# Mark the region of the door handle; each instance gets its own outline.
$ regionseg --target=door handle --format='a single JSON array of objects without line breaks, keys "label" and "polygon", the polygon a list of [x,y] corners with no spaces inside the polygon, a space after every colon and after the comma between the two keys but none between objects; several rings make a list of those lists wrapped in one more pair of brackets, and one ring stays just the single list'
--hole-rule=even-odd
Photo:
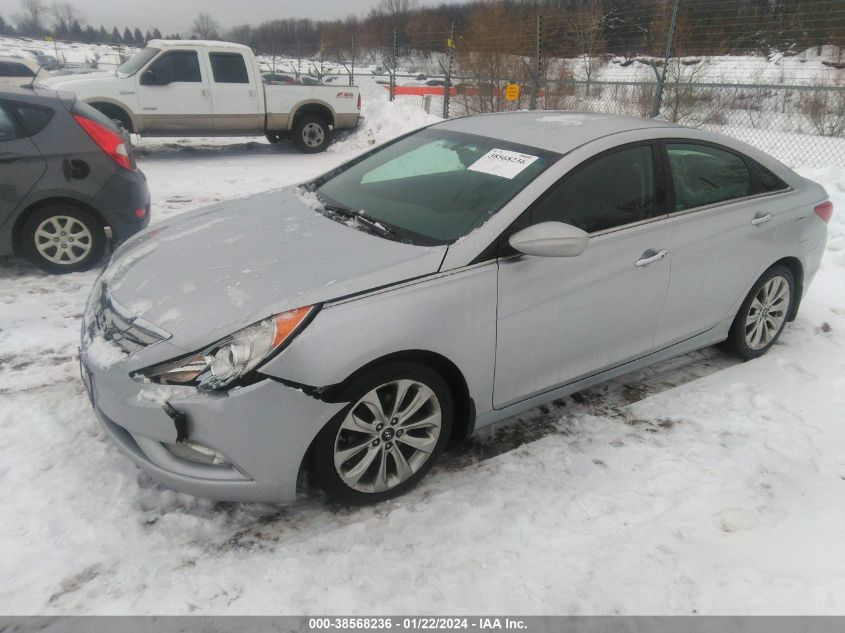
[{"label": "door handle", "polygon": [[770,213],[762,215],[757,215],[752,219],[751,224],[755,226],[771,221],[773,219],[773,215]]},{"label": "door handle", "polygon": [[640,259],[635,262],[635,267],[644,267],[663,259],[669,254],[668,250],[655,251],[654,249],[648,249]]}]

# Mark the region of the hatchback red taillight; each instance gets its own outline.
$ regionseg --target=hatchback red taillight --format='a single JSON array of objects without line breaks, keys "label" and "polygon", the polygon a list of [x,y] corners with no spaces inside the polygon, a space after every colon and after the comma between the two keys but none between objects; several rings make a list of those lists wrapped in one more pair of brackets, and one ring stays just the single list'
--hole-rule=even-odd
[{"label": "hatchback red taillight", "polygon": [[135,164],[128,150],[125,140],[121,135],[93,120],[78,114],[73,114],[74,118],[77,122],[88,134],[102,150],[116,162],[119,166],[131,171],[135,169]]},{"label": "hatchback red taillight", "polygon": [[828,223],[832,217],[833,213],[833,203],[830,201],[827,201],[815,206],[814,210],[817,216],[821,218],[825,223]]}]

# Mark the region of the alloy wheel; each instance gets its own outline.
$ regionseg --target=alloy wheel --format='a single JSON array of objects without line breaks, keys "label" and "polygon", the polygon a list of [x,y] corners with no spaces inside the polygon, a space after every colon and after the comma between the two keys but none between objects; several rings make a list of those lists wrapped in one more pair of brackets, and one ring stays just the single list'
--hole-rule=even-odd
[{"label": "alloy wheel", "polygon": [[325,139],[325,132],[322,126],[314,122],[312,122],[305,125],[302,130],[302,135],[303,141],[308,147],[315,148],[321,146]]},{"label": "alloy wheel", "polygon": [[34,235],[36,249],[43,258],[52,263],[65,266],[75,264],[86,258],[91,251],[93,244],[93,237],[89,228],[82,222],[76,218],[66,215],[56,215],[48,218],[41,222],[36,229]]},{"label": "alloy wheel", "polygon": [[427,462],[434,451],[441,433],[443,417],[440,402],[431,388],[416,380],[402,379],[383,384],[369,391],[352,406],[340,425],[334,444],[334,466],[342,481],[351,489],[366,493],[378,493],[395,487],[407,480]]},{"label": "alloy wheel", "polygon": [[790,301],[790,288],[789,283],[783,276],[774,276],[761,286],[751,303],[745,322],[745,342],[751,350],[759,350],[765,348],[777,335],[786,319]]}]

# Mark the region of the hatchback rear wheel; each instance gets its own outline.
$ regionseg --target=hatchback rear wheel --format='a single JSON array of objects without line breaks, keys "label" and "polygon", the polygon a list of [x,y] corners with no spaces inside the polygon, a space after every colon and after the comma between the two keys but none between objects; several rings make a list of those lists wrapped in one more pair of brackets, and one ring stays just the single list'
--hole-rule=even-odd
[{"label": "hatchback rear wheel", "polygon": [[67,273],[88,270],[100,260],[104,252],[106,239],[104,228],[99,220],[89,211],[77,205],[61,202],[47,204],[34,212],[25,222],[20,239],[20,246],[22,253],[41,269],[51,273]]},{"label": "hatchback rear wheel", "polygon": [[788,320],[794,299],[794,277],[787,267],[779,265],[771,268],[763,274],[746,297],[732,325],[727,343],[730,348],[740,356],[747,359],[759,357],[775,344]]},{"label": "hatchback rear wheel", "polygon": [[393,363],[369,372],[350,385],[345,396],[352,403],[337,414],[321,432],[315,443],[313,465],[315,474],[327,493],[342,504],[357,505],[379,502],[400,494],[414,486],[430,469],[448,441],[451,430],[453,411],[452,398],[447,384],[439,374],[425,366],[414,363]]}]

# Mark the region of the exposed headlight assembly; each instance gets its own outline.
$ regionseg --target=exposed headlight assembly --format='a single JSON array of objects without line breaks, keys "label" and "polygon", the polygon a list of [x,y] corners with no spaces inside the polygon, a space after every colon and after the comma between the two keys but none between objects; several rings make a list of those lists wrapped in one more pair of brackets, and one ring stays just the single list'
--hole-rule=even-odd
[{"label": "exposed headlight assembly", "polygon": [[264,319],[237,332],[195,354],[135,372],[132,377],[136,379],[145,379],[162,384],[190,385],[205,390],[225,388],[250,372],[276,352],[299,331],[304,327],[316,312],[316,306],[305,306]]}]

